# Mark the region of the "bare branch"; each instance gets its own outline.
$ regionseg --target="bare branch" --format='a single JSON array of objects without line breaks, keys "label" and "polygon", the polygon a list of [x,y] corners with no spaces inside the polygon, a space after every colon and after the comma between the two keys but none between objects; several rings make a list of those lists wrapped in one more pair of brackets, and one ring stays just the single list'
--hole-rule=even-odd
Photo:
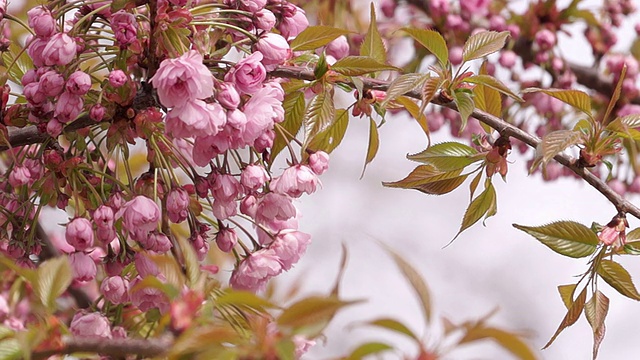
[{"label": "bare branch", "polygon": [[116,339],[94,338],[73,338],[65,339],[62,347],[55,349],[39,351],[35,351],[31,357],[33,360],[46,359],[53,355],[66,354],[70,354],[78,352],[103,354],[115,357],[124,357],[128,355],[135,355],[145,358],[158,356],[164,353],[170,349],[173,343],[173,338],[170,336],[162,338],[140,339]]}]

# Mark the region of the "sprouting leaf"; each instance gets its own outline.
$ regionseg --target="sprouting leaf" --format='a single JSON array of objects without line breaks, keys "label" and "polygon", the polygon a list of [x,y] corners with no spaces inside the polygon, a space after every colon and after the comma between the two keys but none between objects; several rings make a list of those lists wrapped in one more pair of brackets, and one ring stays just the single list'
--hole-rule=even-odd
[{"label": "sprouting leaf", "polygon": [[471,156],[477,154],[478,151],[464,144],[456,142],[445,142],[434,145],[419,153],[407,156],[408,159],[415,161],[433,165],[434,167],[443,172],[461,169],[475,162],[482,160],[479,158],[474,158]]},{"label": "sprouting leaf", "polygon": [[427,106],[431,101],[434,97],[442,84],[442,79],[439,77],[429,77],[424,83],[421,93],[421,97],[422,103],[420,107],[420,113],[423,113]]},{"label": "sprouting leaf", "polygon": [[464,45],[463,50],[463,61],[467,61],[483,57],[498,51],[503,48],[510,35],[509,31],[496,32],[494,31],[483,31],[470,36]]},{"label": "sprouting leaf", "polygon": [[423,46],[436,57],[442,68],[446,68],[449,61],[449,57],[448,48],[444,39],[441,34],[436,31],[428,29],[406,28],[401,29],[408,34]]},{"label": "sprouting leaf", "polygon": [[320,132],[325,130],[329,126],[335,115],[335,110],[333,96],[333,88],[329,87],[320,92],[312,99],[307,108],[303,121],[305,129],[305,139],[313,138],[313,137]]},{"label": "sprouting leaf", "polygon": [[609,130],[619,132],[625,132],[630,129],[635,128],[640,128],[640,114],[631,114],[621,117],[617,118],[609,124],[606,128]]},{"label": "sprouting leaf", "polygon": [[430,74],[428,73],[423,74],[415,73],[411,73],[405,74],[399,76],[390,83],[384,100],[381,105],[385,108],[388,104],[388,103],[403,95],[407,93],[415,90],[419,88],[424,84],[426,80],[430,78]]},{"label": "sprouting leaf", "polygon": [[283,122],[276,125],[282,127],[282,131],[275,129],[275,133],[276,135],[273,144],[271,154],[271,159],[275,159],[278,154],[285,148],[287,143],[298,133],[302,125],[305,108],[305,103],[304,92],[300,91],[296,91],[287,94],[284,99],[283,106],[285,117]]},{"label": "sprouting leaf", "polygon": [[465,230],[467,229],[477,222],[495,206],[496,198],[496,194],[493,185],[489,182],[483,192],[478,195],[470,204],[464,214],[461,226],[458,232],[452,240],[453,241]]},{"label": "sprouting leaf", "polygon": [[340,144],[343,139],[346,132],[349,121],[349,114],[347,110],[343,109],[338,109],[335,113],[335,118],[327,128],[313,136],[310,140],[308,139],[308,143],[304,148],[315,151],[321,150],[330,153]]},{"label": "sprouting leaf", "polygon": [[332,65],[330,69],[343,75],[350,76],[358,76],[379,71],[390,70],[400,70],[393,66],[382,63],[370,57],[362,56],[346,56]]},{"label": "sprouting leaf", "polygon": [[367,153],[363,170],[361,177],[363,176],[367,166],[375,157],[377,153],[379,146],[379,139],[377,126],[374,120],[370,117],[370,122],[369,139]]},{"label": "sprouting leaf", "polygon": [[418,106],[413,99],[403,96],[401,96],[395,100],[405,108],[418,123],[427,137],[429,144],[430,142],[430,131],[428,125],[427,119],[423,112],[421,112]]},{"label": "sprouting leaf", "polygon": [[595,293],[592,297],[585,305],[584,311],[588,322],[592,329],[594,338],[593,351],[593,360],[595,360],[597,356],[600,344],[604,338],[605,332],[605,326],[604,321],[608,312],[609,306],[609,299],[597,289]]},{"label": "sprouting leaf", "polygon": [[7,360],[18,360],[23,359],[25,354],[23,354],[18,340],[14,338],[11,338],[0,341],[0,359]]},{"label": "sprouting leaf", "polygon": [[480,84],[493,89],[502,93],[520,102],[525,102],[522,98],[511,90],[503,83],[499,80],[490,75],[486,75],[478,74],[480,75],[475,75],[465,78],[464,82],[475,84]]},{"label": "sprouting leaf", "polygon": [[571,284],[567,285],[562,285],[558,286],[558,290],[562,300],[566,308],[569,309],[571,306],[573,302],[573,295],[574,295],[577,284]]},{"label": "sprouting leaf", "polygon": [[470,191],[470,197],[469,201],[471,201],[472,200],[478,185],[481,179],[482,175],[482,171],[478,171],[477,175],[475,176],[471,182],[469,187]]},{"label": "sprouting leaf", "polygon": [[[502,117],[502,99],[499,92],[493,88],[478,83],[473,89],[474,99],[474,103],[477,108],[497,117]],[[487,63],[485,60],[479,70],[479,75],[487,75]]]},{"label": "sprouting leaf", "polygon": [[293,304],[282,312],[282,314],[278,317],[277,322],[280,326],[292,328],[296,333],[303,333],[312,338],[318,335],[326,326],[328,322],[335,314],[339,310],[346,306],[355,304],[362,301],[343,301],[333,296],[312,296],[301,300]]},{"label": "sprouting leaf", "polygon": [[222,307],[227,306],[251,308],[260,311],[265,311],[266,308],[275,308],[275,305],[267,300],[260,297],[251,292],[231,290],[227,290],[216,298],[215,301],[216,306]]},{"label": "sprouting leaf", "polygon": [[603,280],[621,294],[635,300],[640,300],[640,295],[632,281],[631,275],[629,273],[623,266],[616,262],[611,260],[603,259],[600,262],[597,272]]},{"label": "sprouting leaf", "polygon": [[381,63],[386,63],[386,50],[381,36],[378,30],[375,11],[375,7],[372,1],[370,5],[370,22],[369,27],[360,48],[360,55],[370,57]]},{"label": "sprouting leaf", "polygon": [[420,339],[405,325],[397,320],[388,318],[381,318],[365,323],[367,324],[376,326],[390,330],[404,335],[420,343]]},{"label": "sprouting leaf", "polygon": [[378,342],[369,342],[359,346],[355,349],[352,352],[349,356],[344,359],[349,360],[360,360],[368,356],[381,353],[382,352],[395,349],[393,347],[387,344]]},{"label": "sprouting leaf", "polygon": [[606,111],[602,119],[603,123],[606,125],[610,120],[609,118],[613,110],[619,99],[622,89],[623,83],[625,79],[627,68],[626,64],[623,64],[622,70],[615,88],[607,107]]},{"label": "sprouting leaf", "polygon": [[575,145],[583,143],[582,133],[580,131],[568,130],[556,130],[545,135],[537,147],[536,158],[530,171],[534,171],[536,167],[541,164],[546,164],[557,155],[569,147]]},{"label": "sprouting leaf", "polygon": [[584,92],[579,90],[561,89],[550,89],[530,88],[525,89],[521,92],[525,94],[530,93],[541,92],[564,102],[581,111],[586,114],[592,119],[591,98],[588,94]]},{"label": "sprouting leaf", "polygon": [[428,288],[423,278],[417,270],[400,255],[391,248],[385,244],[382,244],[387,252],[391,255],[395,263],[412,286],[421,303],[421,308],[425,322],[428,325],[431,320],[432,307],[431,302],[431,296]]},{"label": "sprouting leaf", "polygon": [[339,269],[334,286],[330,294],[337,297],[339,294],[340,286],[346,269],[348,257],[348,251],[345,243],[342,243],[342,247],[341,258]]},{"label": "sprouting leaf", "polygon": [[587,227],[579,223],[571,221],[558,221],[550,224],[536,227],[532,227],[513,224],[514,227],[525,232],[538,240],[551,249],[559,254],[575,258],[579,258],[591,255],[596,250],[599,240],[596,234]]},{"label": "sprouting leaf", "polygon": [[471,115],[475,109],[475,105],[473,100],[471,96],[467,93],[463,92],[453,92],[453,98],[461,117],[461,122],[460,132],[462,132],[466,126],[468,119]]},{"label": "sprouting leaf", "polygon": [[203,278],[198,259],[194,249],[192,245],[188,243],[185,237],[178,236],[176,239],[183,255],[184,261],[184,265],[188,281],[188,285],[192,288],[199,284],[201,279]]},{"label": "sprouting leaf", "polygon": [[42,303],[49,311],[53,311],[55,307],[55,301],[67,290],[73,279],[71,268],[67,256],[60,256],[46,261],[40,265],[37,271],[37,276],[34,290]]},{"label": "sprouting leaf", "polygon": [[449,192],[455,189],[465,181],[468,175],[460,175],[461,170],[457,170],[446,172],[441,172],[432,165],[422,165],[417,167],[405,178],[399,181],[393,182],[383,182],[384,186],[397,188],[414,189],[432,195],[441,195]]},{"label": "sprouting leaf", "polygon": [[323,25],[319,25],[317,26],[310,26],[300,33],[296,37],[291,43],[290,46],[292,51],[300,51],[313,50],[326,45],[340,36],[345,35],[350,33],[350,31]]},{"label": "sprouting leaf", "polygon": [[566,328],[574,324],[579,318],[585,305],[586,299],[586,288],[584,288],[572,304],[568,310],[566,314],[558,328],[547,344],[542,348],[545,349],[551,345],[555,340],[560,333]]},{"label": "sprouting leaf", "polygon": [[461,344],[479,340],[482,339],[491,339],[498,343],[499,345],[513,354],[519,359],[524,360],[535,360],[536,357],[530,347],[517,335],[507,331],[492,327],[477,326],[468,329],[464,336],[460,341]]}]

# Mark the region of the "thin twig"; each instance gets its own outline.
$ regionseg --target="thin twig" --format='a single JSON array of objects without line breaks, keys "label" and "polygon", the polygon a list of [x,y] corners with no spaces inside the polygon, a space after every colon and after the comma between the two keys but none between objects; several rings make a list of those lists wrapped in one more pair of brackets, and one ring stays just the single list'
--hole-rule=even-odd
[{"label": "thin twig", "polygon": [[94,338],[70,338],[63,341],[64,345],[59,348],[40,351],[34,351],[31,358],[35,360],[44,359],[54,355],[78,353],[95,353],[117,357],[124,357],[128,355],[135,354],[136,356],[145,358],[158,356],[168,351],[174,342],[171,336],[162,338],[138,339],[116,339]]}]

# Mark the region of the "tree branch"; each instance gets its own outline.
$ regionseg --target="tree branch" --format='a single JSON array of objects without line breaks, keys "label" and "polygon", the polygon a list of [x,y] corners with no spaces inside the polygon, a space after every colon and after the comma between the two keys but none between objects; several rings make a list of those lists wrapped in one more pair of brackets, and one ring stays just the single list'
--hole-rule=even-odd
[{"label": "tree branch", "polygon": [[35,360],[46,359],[51,356],[62,354],[70,354],[78,352],[103,354],[115,357],[123,357],[133,354],[145,358],[158,356],[168,351],[173,344],[173,338],[169,336],[161,338],[141,339],[116,339],[94,338],[71,338],[63,340],[64,345],[57,349],[34,351],[31,358]]}]

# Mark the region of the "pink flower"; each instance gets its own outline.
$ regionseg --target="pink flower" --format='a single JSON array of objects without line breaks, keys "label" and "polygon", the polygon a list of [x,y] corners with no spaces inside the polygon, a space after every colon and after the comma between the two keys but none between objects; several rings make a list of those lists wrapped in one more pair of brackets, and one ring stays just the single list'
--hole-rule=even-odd
[{"label": "pink flower", "polygon": [[111,71],[108,77],[108,82],[109,80],[110,85],[116,88],[123,86],[127,81],[128,78],[126,74],[121,70],[118,69]]},{"label": "pink flower", "polygon": [[258,138],[254,141],[253,146],[255,150],[259,153],[261,153],[272,147],[275,139],[275,131],[270,128],[262,132]]},{"label": "pink flower", "polygon": [[249,216],[253,218],[255,218],[257,209],[258,207],[258,203],[257,198],[253,195],[249,195],[242,199],[242,200],[240,204],[240,209],[241,213]]},{"label": "pink flower", "polygon": [[280,32],[285,39],[289,39],[296,36],[308,27],[309,23],[304,10],[296,6],[292,6],[296,9],[291,13],[285,13],[280,24],[278,28]]},{"label": "pink flower", "polygon": [[513,67],[516,63],[517,56],[514,52],[510,50],[506,50],[501,53],[499,60],[500,65],[504,67],[509,69]]},{"label": "pink flower", "polygon": [[294,264],[298,262],[300,258],[306,251],[307,247],[311,240],[311,236],[305,233],[293,230],[284,230],[279,233],[269,247],[269,249],[273,250],[275,254],[281,262],[283,270],[289,270]]},{"label": "pink flower", "polygon": [[94,279],[97,272],[97,268],[95,263],[93,259],[88,255],[83,252],[74,252],[69,256],[74,282],[82,284],[90,281]]},{"label": "pink flower", "polygon": [[238,0],[241,9],[254,13],[255,13],[262,9],[266,6],[267,2],[266,0]]},{"label": "pink flower", "polygon": [[50,120],[47,124],[46,130],[49,135],[54,138],[58,137],[62,132],[63,126],[64,125],[55,118]]},{"label": "pink flower", "polygon": [[311,347],[315,346],[316,342],[317,341],[308,339],[302,335],[297,335],[293,336],[292,341],[294,343],[295,349],[295,354],[296,358],[301,358]]},{"label": "pink flower", "polygon": [[167,59],[162,62],[158,70],[151,80],[152,84],[157,91],[160,101],[164,106],[169,107],[180,106],[191,100],[207,98],[213,95],[213,76],[206,66],[203,65],[203,58],[197,51],[192,50],[175,59]]},{"label": "pink flower", "polygon": [[164,234],[157,231],[150,232],[147,237],[139,238],[138,240],[143,248],[147,250],[153,251],[157,253],[165,253],[171,249],[173,245],[168,237]]},{"label": "pink flower", "polygon": [[264,185],[269,179],[269,175],[264,167],[260,165],[248,165],[242,172],[240,181],[243,186],[248,190],[256,190]]},{"label": "pink flower", "polygon": [[116,217],[122,217],[123,221],[123,227],[137,238],[145,237],[148,233],[156,229],[160,219],[160,211],[156,203],[152,200],[144,196],[136,196],[135,198],[125,204],[118,212]]},{"label": "pink flower", "polygon": [[263,59],[263,54],[259,52],[255,52],[239,62],[226,73],[224,80],[233,83],[241,93],[252,94],[262,88],[262,84],[266,77],[266,70],[264,66],[261,62]]},{"label": "pink flower", "polygon": [[113,227],[114,221],[114,210],[110,207],[105,205],[101,205],[95,210],[93,215],[93,219],[99,229],[107,229]]},{"label": "pink flower", "polygon": [[86,73],[82,71],[78,70],[71,74],[68,79],[65,87],[67,91],[74,95],[84,95],[88,92],[91,87],[91,80],[90,76]]},{"label": "pink flower", "polygon": [[348,41],[346,37],[343,35],[337,38],[326,45],[325,50],[327,55],[333,56],[337,60],[349,55],[349,50],[350,50]]},{"label": "pink flower", "polygon": [[178,107],[174,107],[167,115],[166,120],[166,131],[176,137],[182,138],[198,136],[214,135],[219,132],[226,122],[226,115],[224,109],[218,104],[214,103],[208,104],[201,100],[189,100]]},{"label": "pink flower", "polygon": [[290,197],[286,195],[270,192],[265,195],[259,202],[256,209],[255,219],[261,224],[265,224],[274,220],[278,220],[282,221],[287,220],[296,216],[296,209]]},{"label": "pink flower", "polygon": [[547,29],[542,29],[536,33],[534,41],[542,51],[550,50],[556,43],[556,35],[551,31]]},{"label": "pink flower", "polygon": [[328,169],[329,163],[329,156],[326,152],[322,151],[318,151],[313,153],[309,156],[308,163],[309,161],[309,166],[313,171],[316,175],[321,175]]},{"label": "pink flower", "polygon": [[255,27],[261,30],[268,31],[272,30],[276,23],[276,18],[274,14],[270,11],[266,9],[263,9],[254,14],[253,22]]},{"label": "pink flower", "polygon": [[42,56],[44,60],[44,64],[48,66],[57,65],[63,66],[69,64],[76,56],[77,51],[75,40],[65,33],[57,33],[50,38],[46,46],[42,52]]},{"label": "pink flower", "polygon": [[136,277],[131,284],[130,289],[138,288],[130,293],[130,299],[133,305],[144,312],[156,308],[163,314],[169,311],[170,306],[168,296],[157,288],[147,287],[140,288],[136,286],[143,280],[139,277]]},{"label": "pink flower", "polygon": [[472,16],[483,17],[488,14],[488,7],[491,0],[465,0],[460,2],[461,12],[466,19]]},{"label": "pink flower", "polygon": [[42,104],[47,100],[46,95],[40,88],[40,82],[33,82],[26,85],[23,90],[23,94],[30,105],[38,106]]},{"label": "pink flower", "polygon": [[166,206],[167,214],[170,220],[175,223],[179,223],[187,219],[189,212],[189,204],[190,202],[189,195],[184,188],[177,187],[170,190],[166,197]]},{"label": "pink flower", "polygon": [[454,65],[459,65],[462,63],[463,59],[463,51],[462,47],[458,46],[454,46],[449,50],[450,58],[450,62]]},{"label": "pink flower", "polygon": [[[208,254],[209,248],[209,243],[206,241],[207,240],[197,233],[194,237],[193,235],[190,239],[193,247],[196,252],[197,257],[199,261],[203,261],[207,254]],[[215,211],[214,214],[215,216]]]},{"label": "pink flower", "polygon": [[15,188],[29,183],[31,177],[31,173],[26,166],[16,165],[12,169],[9,175],[9,184]]},{"label": "pink flower", "polygon": [[34,31],[36,35],[41,38],[48,38],[52,36],[56,31],[56,22],[52,15],[50,11],[43,6],[38,6],[33,8],[27,12],[28,20],[28,24]]},{"label": "pink flower", "polygon": [[41,67],[45,64],[45,60],[43,54],[44,49],[47,47],[48,39],[32,38],[26,42],[29,44],[27,49],[27,53],[32,60],[34,65],[37,67]]},{"label": "pink flower", "polygon": [[269,32],[260,37],[260,38],[253,48],[263,54],[263,58],[262,62],[265,66],[266,70],[271,70],[275,69],[276,65],[282,64],[291,57],[292,53],[287,40],[283,37],[277,34]]},{"label": "pink flower", "polygon": [[272,250],[263,249],[255,252],[243,260],[233,272],[230,281],[231,286],[235,289],[241,290],[256,291],[263,289],[267,282],[270,278],[279,275],[282,271],[282,264],[278,258]]},{"label": "pink flower", "polygon": [[213,177],[213,181],[211,181],[211,192],[214,199],[220,201],[229,202],[235,200],[241,192],[242,188],[240,183],[234,176],[225,174],[221,174]]},{"label": "pink flower", "polygon": [[49,97],[57,96],[62,90],[64,86],[65,82],[63,76],[54,70],[50,70],[43,74],[40,78],[39,86],[39,90],[45,95]]},{"label": "pink flower", "polygon": [[93,246],[94,240],[94,236],[91,222],[85,218],[78,217],[74,219],[66,225],[65,236],[67,243],[72,246],[78,251],[83,251]]},{"label": "pink flower", "polygon": [[216,98],[221,105],[227,109],[232,110],[236,109],[240,103],[240,96],[232,83],[224,82],[218,85],[219,89],[216,95]]},{"label": "pink flower", "polygon": [[246,125],[243,137],[246,142],[251,144],[267,130],[273,128],[275,122],[281,122],[284,118],[284,110],[282,106],[282,101],[279,97],[280,89],[266,86],[256,92],[245,105],[243,111],[248,121]]},{"label": "pink flower", "polygon": [[92,106],[89,112],[89,117],[96,122],[101,122],[103,119],[106,112],[106,111],[105,107],[100,104],[95,104],[97,105]]},{"label": "pink flower", "polygon": [[128,45],[133,43],[137,38],[137,26],[138,24],[134,15],[123,10],[121,10],[111,15],[110,22],[112,28],[115,35],[116,40],[120,45],[121,47],[125,47]]},{"label": "pink flower", "polygon": [[120,276],[112,276],[104,279],[100,287],[100,291],[106,299],[114,304],[121,304],[127,302],[129,297],[128,294],[129,282],[125,279]]},{"label": "pink flower", "polygon": [[319,182],[316,174],[308,166],[302,165],[297,165],[287,168],[280,177],[274,179],[270,184],[270,189],[277,193],[286,194],[292,197],[300,197],[304,193],[310,194],[314,192]]},{"label": "pink flower", "polygon": [[237,243],[238,241],[238,237],[235,230],[226,227],[222,227],[216,235],[216,242],[220,250],[224,252],[230,252]]},{"label": "pink flower", "polygon": [[82,97],[77,95],[72,94],[66,91],[59,97],[54,111],[54,115],[59,122],[63,123],[67,123],[71,121],[76,119],[78,115],[82,112],[84,104]]},{"label": "pink flower", "polygon": [[140,277],[143,278],[147,276],[153,276],[151,277],[159,276],[160,272],[156,264],[151,260],[144,254],[139,252],[135,254],[134,259],[135,267]]},{"label": "pink flower", "polygon": [[74,336],[81,337],[92,337],[111,338],[111,332],[109,320],[99,312],[85,313],[80,312],[75,314],[71,322],[69,329]]},{"label": "pink flower", "polygon": [[212,212],[216,218],[220,220],[224,220],[228,218],[237,214],[237,204],[235,200],[223,201],[219,200],[215,200],[212,207]]}]

